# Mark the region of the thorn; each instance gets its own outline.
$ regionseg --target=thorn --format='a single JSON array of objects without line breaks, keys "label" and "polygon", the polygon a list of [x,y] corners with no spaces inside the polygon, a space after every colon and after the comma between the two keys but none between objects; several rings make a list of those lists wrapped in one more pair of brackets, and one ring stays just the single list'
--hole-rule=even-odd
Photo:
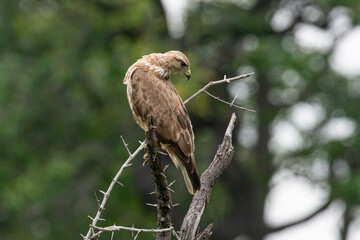
[{"label": "thorn", "polygon": [[170,191],[174,193],[174,189],[173,191],[170,187],[166,186],[166,188]]},{"label": "thorn", "polygon": [[100,202],[97,196],[96,192],[94,192],[94,194],[96,198],[97,203],[99,208],[101,207]]},{"label": "thorn", "polygon": [[171,206],[174,207],[181,205],[178,203],[174,204]]},{"label": "thorn", "polygon": [[124,185],[120,182],[118,180],[116,181],[120,186],[124,187]]},{"label": "thorn", "polygon": [[104,191],[100,190],[98,191],[104,195],[106,195],[106,193]]},{"label": "thorn", "polygon": [[113,240],[114,232],[112,232],[111,236],[111,240]]},{"label": "thorn", "polygon": [[165,165],[164,169],[163,167],[163,172],[164,172],[169,168],[169,164],[168,164],[166,165]]},{"label": "thorn", "polygon": [[170,187],[177,181],[175,180],[171,182],[168,186],[169,187]]},{"label": "thorn", "polygon": [[85,236],[84,235],[80,233],[80,235],[84,240],[85,238]]},{"label": "thorn", "polygon": [[156,204],[146,203],[146,205],[154,207],[155,207],[159,206]]},{"label": "thorn", "polygon": [[236,95],[230,104],[230,107],[232,107],[234,103],[238,96],[238,94],[236,94]]},{"label": "thorn", "polygon": [[155,194],[155,191],[154,191],[149,194],[151,195]]},{"label": "thorn", "polygon": [[102,218],[98,218],[98,220],[103,221],[104,221],[106,220]]},{"label": "thorn", "polygon": [[91,219],[93,221],[94,221],[94,217],[93,219],[92,217],[88,215],[87,217]]},{"label": "thorn", "polygon": [[165,178],[166,178],[166,175],[163,173],[160,174]]}]

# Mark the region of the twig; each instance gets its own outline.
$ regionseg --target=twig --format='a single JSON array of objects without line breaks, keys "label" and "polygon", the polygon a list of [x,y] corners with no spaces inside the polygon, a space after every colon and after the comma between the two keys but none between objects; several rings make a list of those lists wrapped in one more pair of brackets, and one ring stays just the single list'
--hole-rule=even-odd
[{"label": "twig", "polygon": [[250,73],[241,75],[231,78],[226,78],[226,74],[224,77],[224,79],[210,82],[197,92],[190,97],[184,101],[184,104],[188,103],[191,100],[199,95],[205,91],[210,87],[216,85],[222,84],[225,83],[229,83],[233,81],[243,79],[253,75],[255,73]]},{"label": "twig", "polygon": [[197,238],[197,240],[206,240],[212,235],[212,231],[211,231],[213,227],[213,223],[212,223],[208,225],[204,231],[200,234],[199,235]]},{"label": "twig", "polygon": [[201,188],[194,196],[188,211],[184,218],[180,231],[180,236],[182,240],[193,240],[195,236],[201,217],[206,206],[209,202],[212,190],[216,182],[222,173],[231,161],[234,154],[234,148],[232,145],[232,131],[234,127],[234,123],[236,118],[235,114],[233,113],[225,134],[222,144],[219,147],[213,161],[203,174],[202,173],[201,180]]},{"label": "twig", "polygon": [[[138,148],[136,149],[134,153],[132,153],[121,167],[114,178],[111,182],[106,192],[103,197],[102,201],[95,217],[94,217],[90,226],[95,226],[100,218],[102,211],[105,209],[105,205],[109,197],[114,186],[117,182],[124,169],[126,168],[138,153],[142,150],[145,145],[145,142],[142,142]],[[93,233],[93,229],[94,228],[90,227],[88,231],[86,237],[85,235],[84,240],[88,240],[94,237],[92,235]]]},{"label": "twig", "polygon": [[235,103],[234,105],[234,102],[236,98],[236,96],[231,103],[224,100],[219,97],[217,97],[213,95],[207,91],[205,91],[207,90],[203,91],[211,97],[219,101],[227,104],[231,107],[235,107],[240,109],[252,112],[257,112],[254,110],[250,109],[236,105]]},{"label": "twig", "polygon": [[173,228],[172,233],[176,238],[178,240],[180,240],[180,238],[175,230]]},{"label": "twig", "polygon": [[127,144],[121,134],[120,136],[125,147],[129,155],[130,158],[132,154],[131,153],[131,152],[128,147],[128,144]]},{"label": "twig", "polygon": [[103,232],[112,232],[125,230],[133,232],[135,232],[138,234],[142,232],[147,233],[158,233],[171,232],[173,229],[173,227],[166,228],[160,229],[142,229],[133,227],[129,227],[119,226],[115,225],[106,227],[99,227],[95,225],[90,225],[91,228],[98,230],[99,231],[90,238],[91,239],[93,239],[100,236]]}]

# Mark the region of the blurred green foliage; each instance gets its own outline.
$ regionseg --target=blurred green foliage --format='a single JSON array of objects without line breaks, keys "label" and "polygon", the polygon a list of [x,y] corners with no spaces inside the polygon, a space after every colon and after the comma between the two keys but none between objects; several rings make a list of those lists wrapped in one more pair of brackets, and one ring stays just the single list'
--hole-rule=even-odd
[{"label": "blurred green foliage", "polygon": [[[360,144],[358,120],[360,119],[358,77],[345,78],[332,70],[329,61],[335,45],[324,51],[304,49],[295,38],[296,27],[303,22],[327,30],[331,24],[331,15],[342,5],[353,25],[359,24],[360,5],[358,1],[336,1],[326,0],[309,3],[301,1],[199,1],[191,2],[186,15],[186,30],[181,38],[172,38],[168,30],[164,11],[160,1],[120,0],[91,0],[87,1],[53,0],[1,0],[0,5],[0,239],[77,239],[87,231],[90,221],[86,216],[95,214],[97,207],[94,191],[106,188],[128,155],[119,136],[124,136],[131,150],[136,149],[139,140],[144,139],[144,133],[133,121],[127,102],[123,77],[128,67],[144,54],[178,49],[186,53],[192,64],[192,80],[185,83],[182,77],[174,77],[174,83],[184,100],[209,81],[233,75],[255,71],[255,77],[231,85],[214,87],[209,91],[227,100],[239,93],[237,104],[257,109],[257,114],[233,110],[203,94],[188,104],[196,136],[196,157],[200,173],[206,169],[223,134],[232,111],[236,111],[241,123],[235,132],[236,155],[232,164],[214,190],[211,201],[202,220],[204,225],[215,220],[214,239],[232,239],[240,234],[252,239],[260,239],[275,230],[264,221],[264,210],[266,198],[271,188],[269,183],[278,170],[287,169],[325,187],[329,194],[329,201],[337,199],[343,202],[351,216],[344,214],[344,230],[355,219],[360,200]],[[115,224],[147,228],[155,227],[155,211],[144,203],[156,201],[148,194],[153,189],[148,170],[142,167],[140,155],[121,177],[124,188],[115,187],[104,213],[107,225]],[[290,122],[297,130],[304,144],[281,153],[272,147],[275,125],[281,121]],[[324,115],[312,129],[300,129],[292,119],[295,106],[300,103],[319,107]],[[169,167],[169,179],[177,179],[173,200],[181,204],[174,209],[174,225],[178,229],[190,201],[179,173],[175,168]],[[344,138],[330,138],[322,133],[330,121],[339,118],[354,123],[353,132]],[[289,10],[292,17],[289,25],[277,32],[271,24],[272,17],[281,9]],[[329,173],[321,179],[311,173],[312,165],[320,159]],[[318,19],[306,18],[309,10],[321,12]],[[115,233],[116,239],[130,239],[132,233]],[[141,239],[153,239],[152,234],[140,234]],[[110,238],[110,234],[103,234],[102,239]],[[250,131],[250,137],[243,132]]]}]

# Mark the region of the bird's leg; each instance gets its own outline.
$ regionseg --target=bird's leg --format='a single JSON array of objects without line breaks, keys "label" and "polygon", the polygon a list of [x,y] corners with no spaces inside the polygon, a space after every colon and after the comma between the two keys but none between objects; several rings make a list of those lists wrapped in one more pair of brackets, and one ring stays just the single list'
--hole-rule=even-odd
[{"label": "bird's leg", "polygon": [[159,141],[157,144],[157,149],[158,147],[157,153],[161,154],[162,155],[168,155],[162,151],[164,150],[162,147]]},{"label": "bird's leg", "polygon": [[[142,164],[144,166],[145,166],[149,165],[148,160],[149,160],[149,156],[147,144],[145,144],[144,149],[146,152],[143,157],[144,161]],[[148,142],[147,138],[146,141]]]}]

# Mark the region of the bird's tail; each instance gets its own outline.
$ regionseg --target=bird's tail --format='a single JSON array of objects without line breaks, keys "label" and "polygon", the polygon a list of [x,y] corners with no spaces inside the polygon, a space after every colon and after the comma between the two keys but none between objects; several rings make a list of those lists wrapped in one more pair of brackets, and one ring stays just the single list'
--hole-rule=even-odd
[{"label": "bird's tail", "polygon": [[170,147],[165,148],[168,153],[174,164],[178,169],[179,166],[182,173],[188,190],[190,194],[194,194],[200,189],[201,185],[200,178],[197,170],[195,165],[194,156],[192,155],[186,159],[188,163],[194,163],[193,165],[189,164],[184,164],[184,162],[180,158]]},{"label": "bird's tail", "polygon": [[187,188],[190,194],[194,195],[200,188],[201,186],[200,178],[199,177],[196,167],[194,168],[192,172],[188,171],[188,169],[181,163],[180,162],[179,166],[183,175]]}]

